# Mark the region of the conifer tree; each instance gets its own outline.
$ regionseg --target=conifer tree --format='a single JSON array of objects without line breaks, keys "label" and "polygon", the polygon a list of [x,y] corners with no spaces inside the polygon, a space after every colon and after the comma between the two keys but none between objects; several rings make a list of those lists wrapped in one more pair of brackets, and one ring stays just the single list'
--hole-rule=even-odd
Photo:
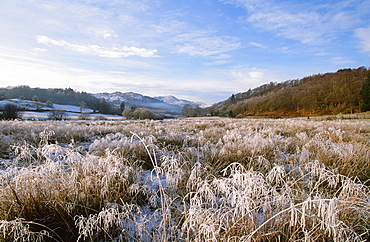
[{"label": "conifer tree", "polygon": [[362,100],[361,111],[369,111],[370,109],[370,72],[369,70],[367,78],[365,82],[361,91],[361,98]]},{"label": "conifer tree", "polygon": [[99,111],[104,114],[108,114],[110,111],[110,107],[109,103],[104,99],[106,98],[102,98],[100,101],[99,106]]}]

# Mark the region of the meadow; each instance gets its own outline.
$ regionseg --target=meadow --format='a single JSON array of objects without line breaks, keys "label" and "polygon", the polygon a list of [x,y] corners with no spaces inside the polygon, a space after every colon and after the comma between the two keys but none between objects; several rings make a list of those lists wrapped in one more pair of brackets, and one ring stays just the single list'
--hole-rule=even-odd
[{"label": "meadow", "polygon": [[370,120],[329,120],[319,121],[303,119],[247,119],[205,118],[156,121],[0,121],[0,241],[370,241]]}]

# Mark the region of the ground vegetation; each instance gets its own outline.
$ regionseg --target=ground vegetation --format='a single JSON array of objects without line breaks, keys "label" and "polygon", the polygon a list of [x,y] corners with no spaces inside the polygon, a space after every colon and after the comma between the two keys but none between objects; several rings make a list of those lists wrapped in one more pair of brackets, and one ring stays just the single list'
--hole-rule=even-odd
[{"label": "ground vegetation", "polygon": [[368,241],[370,237],[370,124],[368,120],[333,120],[315,121],[311,119],[257,119],[204,118],[160,121],[147,120],[107,121],[0,121],[0,241],[251,241]]}]

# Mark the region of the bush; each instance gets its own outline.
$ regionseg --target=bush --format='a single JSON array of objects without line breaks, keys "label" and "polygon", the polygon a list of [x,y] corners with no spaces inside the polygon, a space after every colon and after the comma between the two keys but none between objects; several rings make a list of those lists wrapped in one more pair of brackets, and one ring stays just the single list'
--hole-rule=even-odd
[{"label": "bush", "polygon": [[66,119],[67,116],[65,111],[63,110],[57,109],[59,110],[52,110],[50,114],[49,115],[49,119],[56,120],[61,120]]},{"label": "bush", "polygon": [[122,114],[122,116],[126,117],[128,119],[138,119],[142,120],[147,119],[158,120],[163,119],[163,118],[155,114],[148,109],[146,108],[140,108],[130,107],[126,107]]},{"label": "bush", "polygon": [[13,119],[19,118],[21,113],[20,110],[19,106],[13,103],[9,103],[5,105],[4,104],[3,115],[4,119],[10,120]]},{"label": "bush", "polygon": [[79,119],[82,120],[89,120],[90,118],[90,114],[88,113],[84,113],[84,112],[80,114]]},{"label": "bush", "polygon": [[98,115],[94,117],[94,120],[106,120],[108,119],[104,116],[102,115]]}]

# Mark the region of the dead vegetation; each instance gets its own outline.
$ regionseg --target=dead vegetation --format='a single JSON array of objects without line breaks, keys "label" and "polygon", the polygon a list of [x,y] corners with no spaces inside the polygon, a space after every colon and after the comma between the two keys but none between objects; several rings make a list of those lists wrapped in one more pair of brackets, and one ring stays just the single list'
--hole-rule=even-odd
[{"label": "dead vegetation", "polygon": [[370,237],[370,123],[366,121],[317,121],[290,119],[267,120],[202,119],[192,120],[110,122],[17,122],[0,122],[2,155],[0,193],[0,241],[194,241],[368,241]]}]

